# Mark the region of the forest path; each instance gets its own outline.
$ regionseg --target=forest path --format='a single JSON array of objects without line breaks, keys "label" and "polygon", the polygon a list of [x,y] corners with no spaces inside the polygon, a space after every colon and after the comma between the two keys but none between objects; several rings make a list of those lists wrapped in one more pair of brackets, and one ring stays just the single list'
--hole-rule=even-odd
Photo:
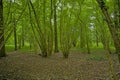
[{"label": "forest path", "polygon": [[[36,54],[27,53],[17,52],[10,52],[7,57],[3,58],[0,59],[0,80],[105,80],[109,74],[108,67],[108,62],[105,60],[98,61],[94,60],[89,60],[85,58],[90,55],[88,54],[82,54],[78,53],[70,54],[70,57],[68,59],[64,59],[62,58],[62,54],[60,53],[53,54],[52,56],[47,58],[43,58],[40,56]],[[118,68],[117,63],[115,63],[117,69],[116,71],[120,70],[117,68],[117,66]]]}]

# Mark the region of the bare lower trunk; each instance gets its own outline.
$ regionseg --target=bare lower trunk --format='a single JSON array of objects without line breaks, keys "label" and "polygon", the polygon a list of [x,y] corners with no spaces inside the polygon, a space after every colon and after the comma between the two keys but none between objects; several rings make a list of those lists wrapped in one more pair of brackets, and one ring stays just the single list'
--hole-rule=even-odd
[{"label": "bare lower trunk", "polygon": [[55,52],[58,52],[58,37],[57,34],[58,36],[57,31],[57,19],[56,8],[57,8],[56,4],[56,0],[54,0],[54,34],[55,38],[54,36],[55,41],[54,39],[55,43]]},{"label": "bare lower trunk", "polygon": [[6,54],[5,55],[5,50],[4,37],[4,27],[3,22],[4,24],[3,19],[3,7],[2,0],[0,0],[0,57],[4,57]]},{"label": "bare lower trunk", "polygon": [[14,45],[15,47],[14,49],[16,52],[17,48],[17,39],[16,26],[16,22],[14,22]]},{"label": "bare lower trunk", "polygon": [[22,47],[24,47],[25,43],[24,36],[24,30],[22,25],[22,41],[21,39],[22,43]]}]

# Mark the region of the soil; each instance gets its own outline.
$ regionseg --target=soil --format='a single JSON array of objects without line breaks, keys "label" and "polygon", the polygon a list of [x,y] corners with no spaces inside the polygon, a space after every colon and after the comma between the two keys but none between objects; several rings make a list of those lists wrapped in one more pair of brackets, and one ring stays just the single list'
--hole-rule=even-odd
[{"label": "soil", "polygon": [[[103,60],[99,61],[95,60],[86,59],[87,56],[89,56],[89,54],[74,53],[71,53],[68,59],[63,59],[62,54],[60,53],[53,54],[52,56],[47,58],[43,58],[37,54],[33,54],[28,52],[29,53],[19,52],[9,52],[7,57],[1,58],[0,61],[0,80],[109,80],[110,71],[109,70],[109,64],[107,60]],[[120,72],[120,70],[117,62],[114,62],[115,69],[116,73],[119,72]]]}]

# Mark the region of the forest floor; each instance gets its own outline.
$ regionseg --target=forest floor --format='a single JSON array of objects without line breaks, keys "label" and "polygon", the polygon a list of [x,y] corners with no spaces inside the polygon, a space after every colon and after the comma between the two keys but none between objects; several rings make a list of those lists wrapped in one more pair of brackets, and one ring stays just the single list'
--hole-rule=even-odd
[{"label": "forest floor", "polygon": [[[7,57],[1,58],[0,61],[0,80],[110,80],[108,79],[107,79],[109,75],[110,71],[109,70],[109,62],[105,59],[94,59],[94,56],[90,57],[91,55],[92,54],[82,53],[74,52],[74,54],[73,55],[73,51],[70,55],[68,59],[63,59],[62,54],[60,53],[53,54],[52,56],[47,58],[43,58],[40,56],[36,54],[20,52],[16,51],[18,52],[9,52]],[[116,73],[119,72],[120,72],[120,67],[119,69],[118,63],[115,59],[114,61],[114,65]],[[113,55],[114,54],[110,55],[113,56]]]}]

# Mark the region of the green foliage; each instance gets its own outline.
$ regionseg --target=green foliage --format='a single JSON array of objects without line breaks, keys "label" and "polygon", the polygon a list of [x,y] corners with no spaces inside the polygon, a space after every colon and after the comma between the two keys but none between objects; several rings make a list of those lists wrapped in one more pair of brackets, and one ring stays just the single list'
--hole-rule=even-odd
[{"label": "green foliage", "polygon": [[[91,55],[85,59],[90,60],[103,61],[107,59],[102,55]],[[96,52],[96,54],[97,54],[97,53]]]},{"label": "green foliage", "polygon": [[[9,45],[14,45],[14,39],[13,30],[14,22],[16,22],[18,45],[18,47],[22,47],[20,48],[24,50],[24,43],[26,47],[26,43],[27,43],[33,47],[30,47],[36,51],[36,53],[40,53],[48,55],[50,55],[53,53],[54,43],[54,36],[55,38],[54,31],[54,27],[55,23],[54,18],[55,16],[54,11],[54,5],[56,5],[56,18],[57,18],[56,22],[58,34],[57,33],[58,41],[58,45],[60,49],[61,52],[63,52],[63,55],[68,53],[68,56],[71,49],[75,48],[75,50],[82,52],[92,52],[95,47],[95,49],[100,48],[102,48],[106,45],[103,43],[107,42],[107,46],[111,48],[112,46],[114,49],[113,41],[112,41],[110,33],[106,23],[104,23],[104,18],[99,8],[99,7],[94,0],[75,0],[77,1],[69,0],[61,0],[54,3],[55,0],[48,1],[44,0],[41,1],[37,0],[33,0],[31,1],[27,0],[19,1],[21,0],[16,0],[12,2],[5,0],[3,1],[4,5],[4,23],[6,28],[5,29],[5,38],[9,36],[6,44]],[[114,4],[112,0],[107,0],[106,2],[107,6],[112,6],[108,9],[109,13],[113,13],[113,7]],[[7,35],[11,32],[13,34],[9,35]],[[30,48],[25,48],[25,49],[29,49]]]},{"label": "green foliage", "polygon": [[14,45],[5,45],[6,50],[9,52],[14,51]]}]

